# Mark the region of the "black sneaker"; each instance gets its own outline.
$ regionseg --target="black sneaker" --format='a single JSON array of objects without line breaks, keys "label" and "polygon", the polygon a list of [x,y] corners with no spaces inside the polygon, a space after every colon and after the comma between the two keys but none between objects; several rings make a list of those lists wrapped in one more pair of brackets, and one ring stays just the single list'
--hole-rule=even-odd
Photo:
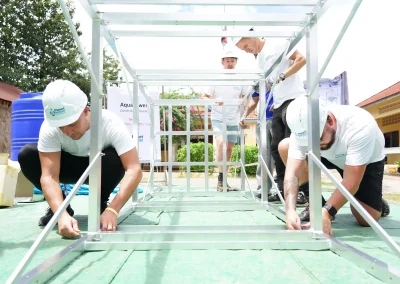
[{"label": "black sneaker", "polygon": [[299,217],[302,222],[309,222],[310,220],[310,209],[308,204],[305,209],[299,214]]},{"label": "black sneaker", "polygon": [[[38,226],[46,226],[51,219],[54,215],[50,207],[48,207],[44,216],[43,216],[39,219]],[[66,210],[68,214],[72,217],[74,215],[74,211],[70,205],[69,205]]]},{"label": "black sneaker", "polygon": [[307,205],[308,203],[307,197],[306,197],[304,193],[300,191],[299,193],[298,191],[297,200],[297,204],[300,205]]},{"label": "black sneaker", "polygon": [[[279,196],[277,192],[273,192],[275,193],[271,193],[268,197],[268,202],[274,203],[278,203],[281,202]],[[282,198],[283,196],[283,192],[281,192]]]},{"label": "black sneaker", "polygon": [[[308,204],[307,206],[299,215],[300,220],[303,222],[309,222],[310,220],[310,209]],[[331,221],[333,222],[335,220],[335,216],[334,216]]]},{"label": "black sneaker", "polygon": [[381,217],[387,217],[390,213],[390,208],[388,202],[386,200],[382,198],[382,204]]}]

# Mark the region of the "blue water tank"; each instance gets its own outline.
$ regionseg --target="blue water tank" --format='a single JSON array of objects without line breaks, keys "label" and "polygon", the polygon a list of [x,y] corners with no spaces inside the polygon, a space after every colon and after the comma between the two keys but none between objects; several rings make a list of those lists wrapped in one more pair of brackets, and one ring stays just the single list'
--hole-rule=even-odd
[{"label": "blue water tank", "polygon": [[42,102],[42,93],[22,93],[19,99],[12,102],[11,127],[11,152],[10,159],[13,161],[18,161],[18,153],[23,146],[30,143],[38,143],[40,128],[44,120],[44,114]]}]

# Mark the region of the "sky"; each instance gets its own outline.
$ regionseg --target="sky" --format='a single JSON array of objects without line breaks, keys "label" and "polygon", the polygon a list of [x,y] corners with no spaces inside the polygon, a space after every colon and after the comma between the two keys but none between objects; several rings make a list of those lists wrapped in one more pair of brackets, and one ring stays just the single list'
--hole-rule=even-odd
[{"label": "sky", "polygon": [[[356,104],[368,98],[400,81],[400,61],[399,56],[400,38],[396,29],[400,24],[398,13],[400,6],[400,0],[364,0],[362,3],[322,77],[331,79],[346,70],[348,75],[350,104]],[[220,59],[222,48],[219,38],[122,38],[118,40],[122,52],[134,69],[216,69],[221,68]],[[336,2],[324,15],[318,23],[318,59],[320,68],[329,52],[353,5],[354,0],[328,0]],[[215,6],[208,7],[202,6],[148,6],[146,7],[134,7],[136,12],[190,12],[202,14],[221,13],[252,13],[256,12],[265,13],[267,18],[269,13],[304,13],[308,12],[294,7],[287,8],[277,7],[258,8],[253,7]],[[91,20],[81,6],[78,0],[74,0],[76,9],[74,20],[80,22],[82,34],[81,41],[86,50],[91,52]],[[242,51],[238,51],[239,57],[237,69],[253,69],[258,67],[254,57]],[[129,11],[128,7],[116,5],[100,5],[101,11]],[[295,48],[306,56],[305,37]],[[185,30],[190,29],[220,29],[220,27],[186,27]],[[306,70],[304,67],[299,73],[303,80],[306,80]],[[274,44],[282,40],[266,39],[266,44]],[[257,27],[258,30],[267,30],[272,28],[261,28]],[[154,27],[141,27],[145,29],[154,29]],[[204,86],[195,89],[201,91]]]}]

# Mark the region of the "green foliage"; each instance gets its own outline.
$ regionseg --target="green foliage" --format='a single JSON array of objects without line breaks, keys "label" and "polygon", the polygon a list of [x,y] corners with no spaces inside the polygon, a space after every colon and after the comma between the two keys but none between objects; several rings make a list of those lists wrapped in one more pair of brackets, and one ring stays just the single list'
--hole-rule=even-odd
[{"label": "green foliage", "polygon": [[[48,83],[56,79],[64,79],[71,80],[81,88],[86,94],[90,94],[90,79],[87,69],[82,60],[71,33],[57,1],[49,0],[2,0],[0,6],[0,80],[26,91],[38,92],[43,90]],[[104,56],[104,80],[116,80],[119,70],[117,62],[109,56]],[[73,18],[75,10],[72,1],[68,0],[67,6]],[[76,22],[75,27],[80,37],[80,24]]]},{"label": "green foliage", "polygon": [[[258,162],[258,147],[254,146],[245,146],[245,160],[244,164],[249,164]],[[240,145],[236,145],[233,150],[231,161],[239,161],[240,159]],[[250,167],[245,167],[246,173],[246,174],[255,175],[256,173],[257,166],[248,166]],[[241,167],[237,167],[239,168],[236,168],[236,173],[240,173],[241,171]],[[235,168],[231,167],[230,169],[231,173],[235,173]]]},{"label": "green foliage", "polygon": [[[205,145],[204,141],[199,143],[190,143],[190,161],[193,162],[205,162]],[[186,162],[186,145],[185,145],[177,151],[177,161],[180,162]],[[208,144],[208,161],[211,162],[213,161],[213,157],[214,149],[212,144]],[[203,166],[191,166],[191,171],[198,172],[203,172],[205,171],[205,167]],[[213,166],[209,166],[209,173],[213,173]],[[186,168],[185,166],[181,169],[186,170],[187,166]]]},{"label": "green foliage", "polygon": [[[172,106],[172,131],[186,131],[186,116],[187,110],[186,106]],[[168,112],[168,106],[160,106],[160,127],[161,131],[168,130],[169,121]],[[164,93],[163,99],[191,99],[193,95],[186,95],[181,92],[181,88],[177,90],[170,90]],[[190,109],[191,114],[190,115],[190,129],[187,131],[197,129],[197,125],[201,118],[200,117],[198,109],[192,106]],[[172,144],[182,144],[186,142],[186,135],[174,135],[172,138]],[[168,143],[168,136],[161,136],[161,142],[163,146],[164,140],[165,138]],[[164,110],[165,112],[165,118],[164,115]],[[165,123],[165,129],[164,126],[164,121]]]}]

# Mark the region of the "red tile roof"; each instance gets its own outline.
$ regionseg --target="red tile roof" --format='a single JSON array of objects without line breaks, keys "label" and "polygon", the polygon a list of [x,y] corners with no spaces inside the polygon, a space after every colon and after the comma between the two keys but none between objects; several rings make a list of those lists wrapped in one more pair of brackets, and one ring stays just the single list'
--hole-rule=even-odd
[{"label": "red tile roof", "polygon": [[0,99],[7,101],[12,102],[20,97],[20,93],[23,93],[23,91],[11,85],[1,82],[0,83]]},{"label": "red tile roof", "polygon": [[400,93],[400,81],[387,88],[375,95],[357,104],[358,107],[364,107],[371,104],[379,101],[383,99]]}]

